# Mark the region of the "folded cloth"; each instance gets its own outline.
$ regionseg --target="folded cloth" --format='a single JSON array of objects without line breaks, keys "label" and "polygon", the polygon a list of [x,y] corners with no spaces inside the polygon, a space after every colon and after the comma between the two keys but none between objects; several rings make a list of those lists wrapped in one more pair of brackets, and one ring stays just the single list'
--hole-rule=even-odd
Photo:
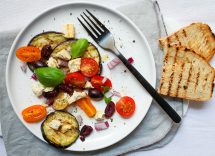
[{"label": "folded cloth", "polygon": [[[0,34],[0,60],[1,64],[0,73],[0,88],[1,114],[1,126],[5,145],[8,156],[38,156],[42,155],[51,156],[66,155],[64,156],[81,155],[94,155],[109,156],[118,155],[137,150],[147,150],[161,147],[168,143],[174,136],[179,125],[175,125],[162,109],[153,101],[151,106],[145,118],[140,124],[129,136],[117,143],[109,147],[100,150],[88,152],[78,152],[64,151],[53,147],[40,140],[24,127],[15,114],[12,108],[6,92],[5,81],[5,69],[6,59],[11,45],[18,32],[5,32]],[[163,55],[158,46],[158,40],[161,35],[164,36],[165,31],[161,20],[156,11],[154,2],[149,0],[145,0],[136,4],[125,6],[118,9],[123,13],[129,17],[141,30],[145,35],[152,49],[156,64],[157,78],[157,85],[158,85],[162,63],[162,55]],[[177,112],[182,116],[182,108],[183,104],[182,100],[171,98],[166,99]]]}]

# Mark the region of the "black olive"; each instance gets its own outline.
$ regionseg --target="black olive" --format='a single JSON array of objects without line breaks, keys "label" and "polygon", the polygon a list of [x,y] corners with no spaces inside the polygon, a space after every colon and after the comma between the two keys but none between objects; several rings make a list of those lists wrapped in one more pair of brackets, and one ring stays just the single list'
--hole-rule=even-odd
[{"label": "black olive", "polygon": [[60,84],[58,87],[59,89],[66,92],[71,95],[73,94],[73,90],[74,91],[72,86],[65,84]]},{"label": "black olive", "polygon": [[114,115],[115,110],[115,106],[114,101],[113,103],[112,101],[108,103],[105,109],[105,117],[108,118],[112,117],[113,113]]},{"label": "black olive", "polygon": [[88,92],[88,95],[92,98],[97,100],[101,100],[103,97],[104,96],[102,92],[101,92],[95,88],[90,88]]},{"label": "black olive", "polygon": [[50,45],[46,45],[42,48],[41,53],[42,58],[47,59],[49,59],[50,56],[53,51]]},{"label": "black olive", "polygon": [[34,68],[47,67],[47,65],[44,61],[40,60],[39,61],[35,61],[30,63]]},{"label": "black olive", "polygon": [[54,89],[53,91],[45,92],[42,93],[43,96],[48,99],[51,98],[53,98],[57,96],[59,92],[58,89]]}]

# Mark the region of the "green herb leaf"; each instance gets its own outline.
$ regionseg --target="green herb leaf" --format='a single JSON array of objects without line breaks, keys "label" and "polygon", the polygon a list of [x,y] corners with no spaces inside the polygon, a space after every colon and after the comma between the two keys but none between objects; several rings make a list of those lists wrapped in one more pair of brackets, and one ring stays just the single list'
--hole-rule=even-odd
[{"label": "green herb leaf", "polygon": [[71,45],[71,54],[73,59],[75,58],[82,57],[80,56],[84,55],[84,53],[87,48],[89,44],[87,39],[80,39],[78,40],[72,44]]},{"label": "green herb leaf", "polygon": [[110,97],[106,97],[104,94],[104,99],[106,104],[110,103],[112,100],[112,98]]},{"label": "green herb leaf", "polygon": [[39,68],[35,69],[35,73],[40,83],[47,87],[54,87],[58,85],[63,82],[63,81],[65,77],[64,73],[59,69],[55,68],[47,67],[41,67],[43,68]]},{"label": "green herb leaf", "polygon": [[110,89],[110,87],[108,86],[102,86],[104,90],[103,89],[103,94],[107,93]]}]

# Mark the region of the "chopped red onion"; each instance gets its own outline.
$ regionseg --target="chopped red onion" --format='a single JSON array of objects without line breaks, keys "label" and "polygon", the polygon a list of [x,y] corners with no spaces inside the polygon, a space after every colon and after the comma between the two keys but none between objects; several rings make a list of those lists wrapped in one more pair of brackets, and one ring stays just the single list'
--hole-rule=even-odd
[{"label": "chopped red onion", "polygon": [[27,64],[23,62],[21,66],[20,67],[23,72],[26,73],[27,69]]},{"label": "chopped red onion", "polygon": [[118,65],[121,61],[120,62],[119,58],[114,58],[114,59],[107,63],[108,68],[111,69],[112,69]]},{"label": "chopped red onion", "polygon": [[107,80],[109,78],[105,77],[102,79],[102,84],[104,84]]},{"label": "chopped red onion", "polygon": [[30,77],[36,81],[37,79],[37,77],[35,73]]},{"label": "chopped red onion", "polygon": [[62,67],[68,67],[68,61],[62,60],[63,59],[58,59],[57,61],[59,66]]},{"label": "chopped red onion", "polygon": [[129,59],[128,57],[128,61],[131,65],[134,61],[134,60],[131,56]]},{"label": "chopped red onion", "polygon": [[96,131],[99,131],[107,129],[109,126],[109,125],[108,121],[104,121],[106,122],[99,122],[94,124]]},{"label": "chopped red onion", "polygon": [[113,90],[112,92],[114,97],[115,96],[116,96],[120,98],[121,96],[120,92]]},{"label": "chopped red onion", "polygon": [[79,124],[79,126],[81,126],[83,122],[83,119],[81,115],[77,115],[76,118]]}]

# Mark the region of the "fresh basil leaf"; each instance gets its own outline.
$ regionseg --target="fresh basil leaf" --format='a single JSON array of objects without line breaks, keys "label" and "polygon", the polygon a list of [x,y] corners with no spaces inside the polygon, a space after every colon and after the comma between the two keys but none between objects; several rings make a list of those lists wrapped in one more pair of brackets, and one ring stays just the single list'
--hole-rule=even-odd
[{"label": "fresh basil leaf", "polygon": [[78,40],[71,45],[71,54],[73,59],[75,58],[82,57],[80,56],[84,55],[84,53],[87,48],[89,44],[87,39],[80,39]]},{"label": "fresh basil leaf", "polygon": [[104,94],[104,100],[106,104],[110,103],[112,100],[112,98],[110,97],[106,97]]},{"label": "fresh basil leaf", "polygon": [[108,86],[102,86],[104,90],[103,89],[103,94],[107,93],[110,89],[110,87]]},{"label": "fresh basil leaf", "polygon": [[47,67],[41,67],[43,68],[39,68],[35,69],[35,73],[40,83],[47,87],[54,87],[58,85],[63,82],[63,81],[65,77],[64,73],[59,69],[55,68]]}]

